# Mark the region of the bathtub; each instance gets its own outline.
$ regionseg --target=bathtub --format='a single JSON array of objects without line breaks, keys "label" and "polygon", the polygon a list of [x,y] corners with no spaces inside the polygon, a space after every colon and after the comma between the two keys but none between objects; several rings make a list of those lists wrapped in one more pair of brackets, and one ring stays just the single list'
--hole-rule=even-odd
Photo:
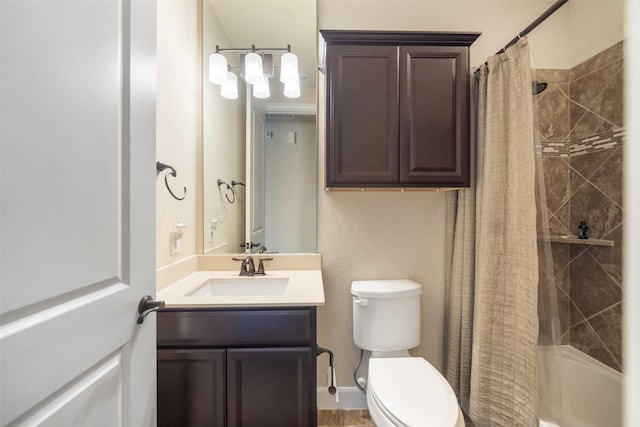
[{"label": "bathtub", "polygon": [[623,375],[611,368],[570,346],[539,346],[539,357],[541,362],[540,375],[540,392],[539,427],[622,427],[622,405]]}]

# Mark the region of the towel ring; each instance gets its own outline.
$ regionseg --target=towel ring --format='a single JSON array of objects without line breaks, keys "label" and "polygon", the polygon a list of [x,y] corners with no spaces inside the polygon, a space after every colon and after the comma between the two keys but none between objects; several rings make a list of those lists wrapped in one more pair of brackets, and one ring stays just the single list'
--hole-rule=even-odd
[{"label": "towel ring", "polygon": [[162,163],[158,161],[156,164],[156,171],[159,173],[167,169],[171,170],[167,172],[164,177],[166,187],[169,192],[175,199],[180,201],[185,199],[187,192],[186,186],[183,189],[183,195],[180,197],[175,194],[171,189],[168,182],[168,176],[176,177],[177,175],[176,169],[167,164]]},{"label": "towel ring", "polygon": [[[226,182],[221,179],[217,179],[217,184],[220,191],[220,189],[221,184],[226,186],[225,197],[230,204],[234,203],[236,199],[236,196],[234,188]],[[230,190],[233,197],[231,200],[229,197],[229,190]]]}]

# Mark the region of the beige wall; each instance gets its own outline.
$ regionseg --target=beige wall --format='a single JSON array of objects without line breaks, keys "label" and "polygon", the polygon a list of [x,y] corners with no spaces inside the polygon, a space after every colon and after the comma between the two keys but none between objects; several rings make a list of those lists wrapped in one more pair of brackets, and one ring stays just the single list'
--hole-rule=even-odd
[{"label": "beige wall", "polygon": [[[504,12],[484,8],[485,4],[498,2],[466,1],[414,2],[413,7],[422,8],[418,14],[410,14],[399,4],[413,2],[362,2],[347,0],[330,2],[325,0],[319,0],[319,28],[345,28],[355,25],[354,20],[358,20],[364,29],[415,29],[481,31],[485,32],[472,49],[472,65],[477,65],[523,28],[553,1],[539,1],[537,5],[526,5],[524,1],[509,1]],[[198,61],[187,53],[195,53],[196,49],[188,46],[194,42],[191,31],[198,26],[194,23],[195,1],[189,1],[185,4],[174,4],[173,8],[189,10],[185,13],[173,14],[166,1],[159,0],[158,12],[158,159],[170,158],[171,153],[171,139],[167,129],[176,118],[169,113],[171,102],[163,98],[167,93],[166,83],[171,78],[163,64],[167,63],[169,69]],[[344,250],[324,253],[327,305],[320,310],[322,323],[321,344],[335,349],[344,346],[348,355],[354,354],[350,338],[351,308],[345,302],[349,297],[345,284],[349,279],[333,280],[341,274],[332,272],[335,266],[340,271],[355,271],[354,275],[367,266],[376,266],[382,258],[386,263],[395,258],[385,247],[379,248],[372,254],[369,249],[360,254],[360,246],[352,243],[357,259],[352,260]],[[180,217],[187,222],[196,217],[195,208],[187,206],[195,203],[190,197],[181,206],[169,198],[159,177],[157,195],[158,212],[157,221],[158,268],[171,262],[173,258],[168,256],[168,231]],[[568,65],[557,65],[566,51],[554,37],[546,37],[544,48],[556,49],[556,54],[548,55],[538,49],[534,53],[536,68],[568,68],[619,40],[616,36],[608,37],[599,44],[598,36],[593,32],[596,38],[593,53],[583,53],[577,58],[570,59]],[[339,208],[350,209],[342,200],[345,196],[338,195],[334,199],[323,193],[323,188],[319,187],[320,228],[335,228],[331,221],[341,221]],[[400,236],[396,225],[383,225],[375,223],[369,231],[366,227],[356,228],[360,234],[374,234],[384,229],[383,244],[390,235]],[[187,133],[182,135],[191,139],[180,139],[192,146],[198,139],[198,126],[193,124],[197,118],[192,113],[191,118],[183,120],[181,124]],[[197,166],[189,170],[188,161],[184,161],[179,168],[180,185],[193,186],[196,179]],[[346,359],[338,358],[336,362],[340,370],[339,384],[350,385],[351,360],[355,357],[351,356]],[[541,32],[558,31],[556,27],[546,30],[555,20],[564,25],[568,18],[561,16],[566,12],[561,9],[558,16],[554,16],[530,36],[533,44]],[[320,243],[325,250],[332,250],[340,245],[336,242],[340,237],[334,234]],[[441,6],[457,3],[465,12],[442,12],[430,2]],[[620,33],[622,26],[613,19],[608,34]],[[610,6],[621,9],[624,1],[611,1],[606,8],[607,14],[613,11]],[[440,195],[418,195],[426,205],[432,196],[438,199]],[[189,110],[196,108],[183,92],[182,100],[187,104]],[[354,3],[358,14],[351,13],[346,7],[346,3]],[[577,2],[587,0],[572,0],[562,8],[574,7]],[[174,64],[174,54],[184,60],[183,64]],[[176,42],[183,37],[188,38],[186,46]],[[178,28],[186,28],[187,32],[181,36],[177,33]],[[380,202],[389,195],[374,195]],[[351,270],[349,266],[357,261],[363,262]],[[362,213],[363,209],[355,208],[353,215]],[[185,86],[193,83],[184,79],[180,79]],[[553,60],[545,61],[543,56],[554,56]],[[637,6],[636,15],[628,19],[628,25],[637,17]],[[522,6],[522,13],[512,11]],[[192,224],[186,233],[193,233]],[[197,75],[192,82],[201,81]],[[590,13],[593,18],[602,14]],[[424,21],[420,26],[413,21]],[[342,333],[339,328],[350,328]],[[183,250],[180,256],[185,256],[187,251]],[[578,38],[587,44],[588,39]],[[638,43],[637,34],[633,42]],[[634,66],[638,62],[628,61]],[[320,159],[320,171],[323,164]],[[630,101],[638,98],[629,97]]]},{"label": "beige wall", "polygon": [[[425,0],[421,1],[407,0],[394,1],[390,0],[377,1],[357,0],[319,0],[318,15],[319,29],[401,30],[414,31],[448,31],[483,32],[482,36],[471,47],[471,66],[478,66],[503,46],[551,5],[554,1],[515,1],[511,0],[489,1],[462,0],[458,1],[444,0]],[[554,24],[554,31],[562,32],[563,28],[557,28]],[[539,52],[540,57],[547,53]]]},{"label": "beige wall", "polygon": [[[157,76],[157,160],[174,166],[177,172],[177,177],[168,179],[175,193],[181,194],[183,187],[187,187],[187,197],[182,201],[175,200],[165,188],[164,174],[157,176],[156,197],[156,267],[160,268],[195,254],[199,236],[196,232],[196,225],[201,211],[199,202],[200,168],[198,159],[201,143],[201,78],[198,3],[192,0],[176,1],[160,0],[157,7]],[[180,242],[181,249],[179,254],[170,255],[170,245],[169,236],[179,219],[187,225],[185,236]]]},{"label": "beige wall", "polygon": [[[479,0],[318,0],[318,21],[320,29],[400,30],[417,31],[460,31],[483,32],[471,49],[471,66],[475,67],[486,61],[487,57],[495,53],[553,4],[556,0]],[[529,35],[533,53],[533,60],[536,68],[569,68],[624,38],[622,21],[624,2],[620,0],[572,0],[563,6]]]},{"label": "beige wall", "polygon": [[[350,285],[355,279],[410,277],[424,284],[422,345],[413,353],[425,357],[441,369],[444,298],[444,195],[435,193],[324,193],[323,125],[324,97],[320,87],[319,111],[318,250],[323,256],[323,269],[327,304],[319,310],[319,344],[335,350],[339,385],[353,385],[351,374],[359,352],[352,343]],[[189,192],[188,198],[179,203],[168,195],[162,177],[158,177],[157,198],[157,267],[162,267],[195,254],[197,245],[196,225],[202,208],[197,196],[201,191],[200,143],[201,135],[200,106],[201,88],[198,4],[195,0],[172,1],[160,0],[158,6],[158,160],[175,165],[179,177],[171,181],[178,191],[185,185]],[[484,33],[471,48],[471,64],[477,67],[554,2],[550,1],[433,1],[429,0],[389,1],[318,0],[318,27],[324,29],[415,30],[444,31],[476,31]],[[530,35],[536,68],[567,68],[607,46],[620,39],[622,26],[615,21],[621,13],[622,1],[601,2],[572,0]],[[169,256],[169,233],[179,218],[189,226],[179,255]],[[607,31],[590,31],[587,23],[604,16],[610,24]],[[587,26],[579,37],[568,28],[580,23]],[[584,7],[575,12],[578,3]],[[572,43],[580,47],[571,50]]]},{"label": "beige wall", "polygon": [[[350,285],[353,280],[379,278],[411,278],[423,284],[422,343],[412,354],[426,357],[438,370],[442,368],[444,309],[444,232],[445,225],[444,195],[436,193],[324,193],[324,92],[322,75],[319,80],[319,129],[318,250],[322,255],[326,305],[319,310],[319,344],[335,350],[339,386],[353,386],[352,373],[359,354],[352,340]],[[480,65],[547,9],[555,1],[472,1],[430,0],[416,1],[318,0],[318,29],[369,30],[447,31],[483,32],[470,50],[471,66]],[[572,0],[529,35],[535,66],[541,68],[568,68],[591,56],[622,38],[622,2]],[[608,25],[601,31],[590,31],[596,21],[602,26],[603,20]],[[319,385],[325,382],[319,374]],[[579,26],[574,32],[572,25]]]},{"label": "beige wall", "polygon": [[569,16],[567,28],[568,28],[569,63],[567,67],[554,67],[557,68],[571,68],[613,45],[626,37],[624,21],[625,2],[621,0],[572,0],[567,3]]},{"label": "beige wall", "polygon": [[[322,256],[322,266],[326,305],[318,309],[318,344],[331,349],[335,353],[337,381],[339,386],[354,386],[352,375],[359,356],[359,351],[352,342],[352,305],[350,291],[351,283],[356,280],[409,278],[423,284],[421,343],[411,354],[427,358],[437,369],[442,369],[444,314],[444,260],[445,194],[432,192],[324,192],[325,175],[324,162],[325,120],[324,75],[318,77],[319,89],[318,127],[319,135],[318,222],[318,251]],[[318,380],[320,385],[325,383],[323,366],[320,362]]]}]

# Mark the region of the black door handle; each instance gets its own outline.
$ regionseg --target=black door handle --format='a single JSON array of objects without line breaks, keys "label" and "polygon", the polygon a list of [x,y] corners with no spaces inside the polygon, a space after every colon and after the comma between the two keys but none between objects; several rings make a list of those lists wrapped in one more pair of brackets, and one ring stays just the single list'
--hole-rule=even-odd
[{"label": "black door handle", "polygon": [[142,324],[146,316],[150,313],[162,309],[165,305],[165,301],[154,301],[150,295],[145,295],[141,300],[138,306],[138,310],[139,316],[137,320],[137,324]]}]

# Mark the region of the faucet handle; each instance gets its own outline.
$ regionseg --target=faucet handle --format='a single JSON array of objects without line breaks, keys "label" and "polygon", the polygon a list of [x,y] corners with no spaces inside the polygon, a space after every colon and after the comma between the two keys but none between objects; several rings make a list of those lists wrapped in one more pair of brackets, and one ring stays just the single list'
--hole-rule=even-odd
[{"label": "faucet handle", "polygon": [[259,258],[259,263],[257,271],[256,270],[255,275],[263,275],[267,274],[265,272],[263,261],[269,261],[273,260],[273,257],[268,257],[270,258]]},{"label": "faucet handle", "polygon": [[[255,268],[253,263],[253,259],[249,256],[250,257],[243,258],[239,258],[233,257],[232,260],[241,262],[241,267],[239,275],[242,276],[250,276],[254,274],[254,270]],[[247,265],[249,265],[250,269],[247,269]]]}]

